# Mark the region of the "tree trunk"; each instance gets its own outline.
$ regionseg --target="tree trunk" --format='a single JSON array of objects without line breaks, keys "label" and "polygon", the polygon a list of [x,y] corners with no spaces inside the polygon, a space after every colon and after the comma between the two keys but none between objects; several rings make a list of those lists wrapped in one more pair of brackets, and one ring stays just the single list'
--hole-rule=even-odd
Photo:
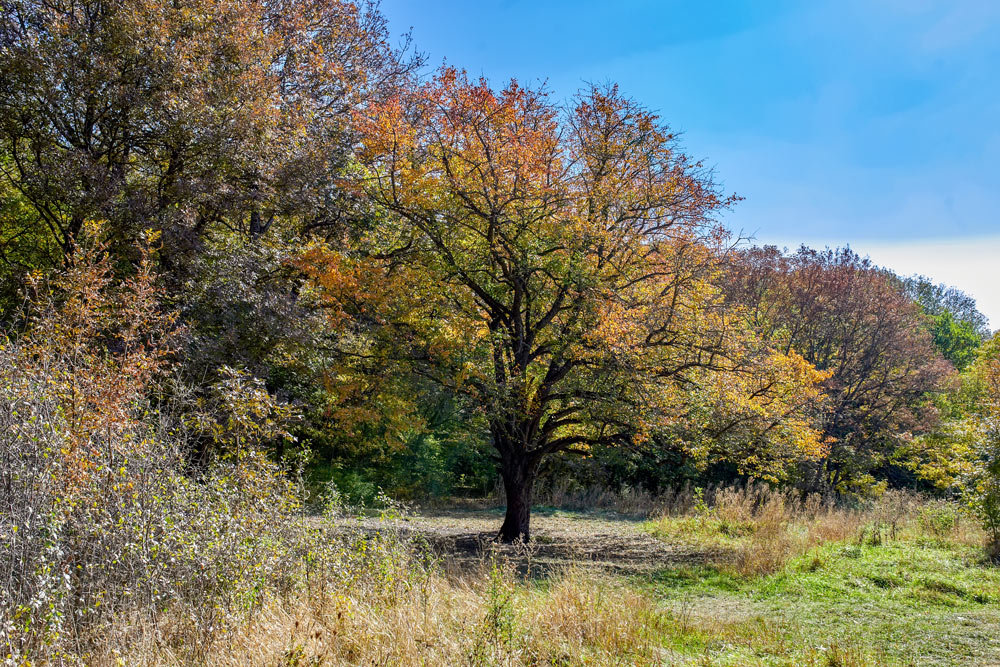
[{"label": "tree trunk", "polygon": [[506,515],[498,536],[499,540],[505,543],[512,543],[520,540],[527,542],[530,538],[530,517],[532,494],[535,472],[533,467],[523,462],[503,464],[501,472],[504,484],[506,499]]},{"label": "tree trunk", "polygon": [[255,205],[251,210],[249,228],[249,234],[250,238],[255,240],[262,235],[263,231],[260,212]]}]

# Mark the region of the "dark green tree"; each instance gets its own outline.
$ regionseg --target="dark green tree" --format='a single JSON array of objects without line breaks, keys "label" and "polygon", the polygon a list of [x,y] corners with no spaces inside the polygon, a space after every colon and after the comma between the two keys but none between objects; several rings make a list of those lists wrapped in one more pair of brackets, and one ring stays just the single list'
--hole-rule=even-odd
[{"label": "dark green tree", "polygon": [[965,370],[975,359],[979,348],[990,335],[987,318],[978,310],[974,299],[956,288],[934,283],[924,276],[913,276],[901,280],[904,291],[923,311],[928,317],[928,327],[932,334],[934,343],[943,356],[950,361],[958,371]]}]

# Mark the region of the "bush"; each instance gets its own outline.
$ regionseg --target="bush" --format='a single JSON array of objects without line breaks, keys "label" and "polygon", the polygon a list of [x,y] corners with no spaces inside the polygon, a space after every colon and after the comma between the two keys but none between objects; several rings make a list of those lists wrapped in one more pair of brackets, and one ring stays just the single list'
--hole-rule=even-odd
[{"label": "bush", "polygon": [[15,662],[91,656],[103,646],[128,644],[169,609],[174,633],[207,635],[238,622],[261,604],[264,591],[287,586],[291,550],[278,539],[297,506],[289,486],[274,466],[259,458],[213,465],[198,482],[184,475],[183,448],[162,433],[138,430],[121,434],[133,450],[125,457],[114,446],[90,450],[84,471],[69,469],[63,454],[67,441],[57,416],[43,400],[33,405],[0,400],[0,458],[4,463],[0,502],[6,509],[0,531],[7,546],[0,554],[0,569],[7,579],[0,594],[0,643]]},{"label": "bush", "polygon": [[[0,340],[0,538],[5,546],[0,552],[0,645],[11,662],[90,660],[107,646],[124,646],[152,627],[165,639],[175,632],[211,634],[238,621],[261,605],[265,592],[289,586],[296,546],[289,531],[299,503],[280,469],[255,450],[233,446],[204,469],[189,469],[188,420],[172,420],[152,409],[149,399],[167,367],[173,318],[161,310],[147,247],[132,278],[116,282],[99,245],[85,243],[74,255],[66,272],[36,289],[30,321],[17,338]],[[253,410],[263,421],[271,418],[257,393]],[[233,433],[234,409],[221,419]],[[169,611],[170,628],[160,626],[158,620]]]},{"label": "bush", "polygon": [[0,551],[0,571],[5,576],[0,596],[0,644],[15,663],[90,656],[102,646],[126,644],[168,609],[174,632],[209,634],[237,622],[261,604],[264,592],[288,586],[294,543],[286,533],[295,520],[296,501],[292,487],[277,467],[259,455],[249,454],[236,461],[216,461],[196,480],[186,473],[186,447],[163,426],[138,420],[116,428],[113,438],[92,437],[82,443],[73,437],[59,403],[50,396],[46,377],[35,376],[10,360],[18,351],[10,344],[0,351],[0,508],[0,537],[6,547]]},{"label": "bush", "polygon": [[918,522],[923,532],[937,539],[944,539],[954,531],[958,526],[961,518],[959,508],[953,503],[942,501],[924,503],[918,513]]}]

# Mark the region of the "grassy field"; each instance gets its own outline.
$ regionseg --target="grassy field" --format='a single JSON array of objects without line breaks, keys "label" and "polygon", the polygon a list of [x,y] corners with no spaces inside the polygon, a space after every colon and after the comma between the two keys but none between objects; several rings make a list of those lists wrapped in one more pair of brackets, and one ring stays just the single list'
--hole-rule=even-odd
[{"label": "grassy field", "polygon": [[983,557],[982,536],[955,507],[942,503],[922,503],[900,493],[865,511],[794,507],[780,498],[759,503],[736,494],[711,510],[705,509],[696,516],[666,517],[645,524],[649,531],[667,540],[720,546],[726,555],[694,566],[665,568],[650,578],[633,578],[634,585],[649,592],[674,615],[691,619],[691,626],[708,628],[703,636],[686,637],[682,650],[704,654],[718,664],[795,664],[820,660],[820,664],[1000,665],[1000,571]]},{"label": "grassy field", "polygon": [[[529,631],[546,608],[558,609],[560,618],[589,618],[590,632],[567,633],[580,639],[579,651],[563,650],[567,662],[741,665],[1000,665],[1000,569],[984,560],[980,534],[955,507],[898,496],[864,512],[800,507],[782,497],[760,500],[741,495],[719,499],[716,506],[645,521],[609,512],[592,513],[544,508],[534,518],[538,535],[532,546],[498,548],[485,540],[499,519],[499,510],[434,513],[412,517],[402,525],[429,540],[448,564],[481,569],[491,562],[507,562],[510,591],[508,632],[524,635],[511,646],[544,642]],[[537,656],[501,653],[488,662],[532,662]],[[573,614],[566,614],[565,605],[577,605]],[[567,632],[553,631],[554,642]]]},{"label": "grassy field", "polygon": [[738,576],[712,565],[661,570],[650,578],[633,578],[632,584],[654,597],[687,631],[671,639],[670,647],[682,655],[707,657],[712,664],[864,664],[979,665],[1000,664],[1000,576],[994,568],[983,566],[976,548],[931,541],[900,540],[877,546],[838,542],[818,546],[791,560],[780,572],[760,577]]},{"label": "grassy field", "polygon": [[316,565],[306,585],[293,594],[269,599],[246,626],[215,634],[193,654],[187,640],[175,651],[155,637],[119,658],[119,664],[422,665],[788,665],[847,666],[874,665],[1000,665],[1000,570],[983,557],[982,534],[955,507],[895,494],[866,509],[849,511],[759,491],[724,491],[708,502],[693,500],[682,507],[631,514],[540,507],[533,519],[535,538],[529,545],[498,545],[491,540],[502,516],[499,508],[424,510],[403,516],[343,517],[316,530],[335,530],[338,555]]}]

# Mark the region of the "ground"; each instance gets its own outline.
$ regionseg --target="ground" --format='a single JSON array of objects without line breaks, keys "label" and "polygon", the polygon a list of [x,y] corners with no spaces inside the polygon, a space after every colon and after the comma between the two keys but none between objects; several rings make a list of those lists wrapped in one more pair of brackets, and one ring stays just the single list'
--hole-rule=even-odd
[{"label": "ground", "polygon": [[[425,540],[433,552],[445,559],[447,565],[460,567],[480,563],[484,554],[491,552],[501,554],[512,562],[523,575],[543,576],[555,569],[571,565],[608,571],[620,575],[652,574],[664,568],[703,563],[713,555],[712,550],[688,544],[671,543],[655,538],[646,530],[643,520],[611,513],[585,513],[543,508],[532,513],[533,540],[527,545],[498,545],[494,539],[503,516],[500,509],[482,510],[425,510],[391,522],[402,531],[414,534]],[[373,529],[381,523],[373,519],[367,525]]]},{"label": "ground", "polygon": [[752,576],[733,572],[725,540],[714,544],[680,531],[656,538],[651,522],[612,513],[584,513],[541,508],[532,517],[533,542],[527,546],[500,546],[491,541],[503,516],[499,510],[429,510],[391,520],[398,529],[424,542],[443,562],[446,569],[459,571],[483,563],[485,553],[498,553],[515,564],[526,589],[543,589],[553,571],[584,568],[620,581],[654,599],[659,611],[673,623],[674,630],[661,636],[663,664],[980,665],[1000,665],[1000,570],[984,560],[980,548],[914,534],[872,545],[856,539],[823,543],[793,558],[773,573]]}]

